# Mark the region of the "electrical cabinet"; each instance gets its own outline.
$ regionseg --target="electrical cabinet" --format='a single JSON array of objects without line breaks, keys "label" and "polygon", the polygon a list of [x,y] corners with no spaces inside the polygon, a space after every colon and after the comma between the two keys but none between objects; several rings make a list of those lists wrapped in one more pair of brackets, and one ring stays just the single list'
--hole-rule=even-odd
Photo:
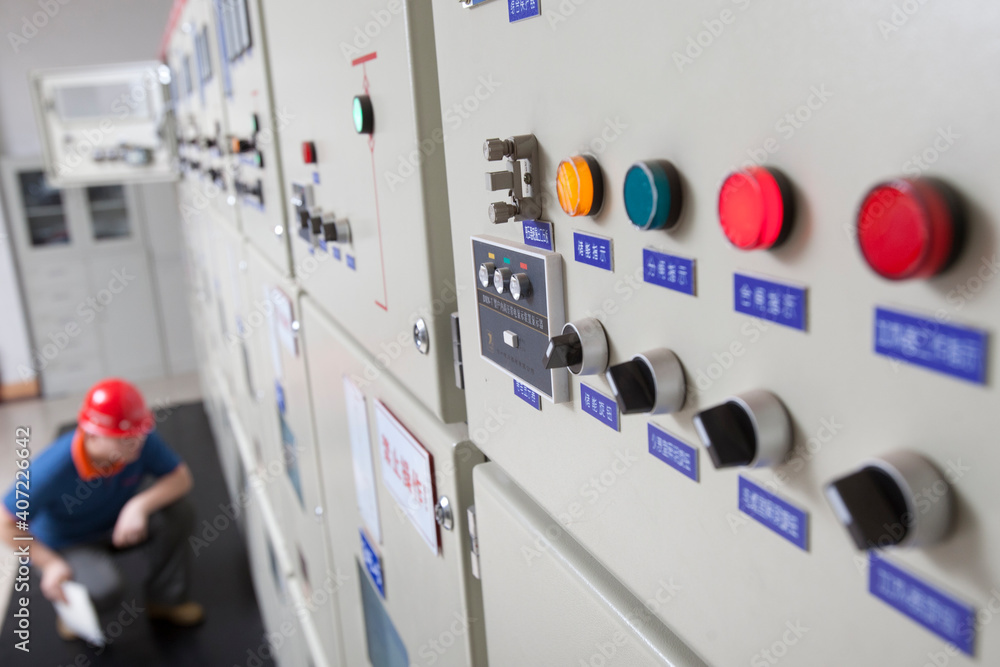
[{"label": "electrical cabinet", "polygon": [[680,592],[677,583],[665,578],[646,600],[635,597],[567,533],[556,519],[545,513],[492,462],[478,467],[475,472],[475,526],[478,539],[478,556],[484,591],[484,606],[490,662],[495,665],[554,664],[612,665],[689,667],[704,666],[703,662],[658,620],[655,612]]},{"label": "electrical cabinet", "polygon": [[325,496],[324,517],[337,572],[346,664],[379,667],[416,664],[480,666],[487,665],[480,582],[472,574],[467,510],[472,500],[472,469],[484,460],[461,425],[444,425],[389,374],[378,371],[373,358],[324,312],[311,296],[302,297],[302,326],[319,451],[319,471]]},{"label": "electrical cabinet", "polygon": [[280,163],[277,136],[294,120],[274,103],[267,60],[267,49],[259,4],[256,0],[215,1],[213,14],[219,39],[220,64],[224,93],[223,104],[227,121],[225,141],[231,162],[232,192],[226,195],[234,197],[242,230],[250,242],[284,275],[292,276]]},{"label": "electrical cabinet", "polygon": [[176,28],[166,43],[164,58],[172,73],[172,98],[177,140],[177,166],[180,176],[180,187],[188,193],[180,209],[182,217],[189,218],[210,209],[234,226],[238,226],[237,194],[235,188],[236,163],[230,151],[231,145],[226,114],[227,93],[231,95],[229,63],[223,56],[224,36],[217,18],[219,5],[208,0],[192,0],[185,3],[177,21]]},{"label": "electrical cabinet", "polygon": [[174,138],[167,111],[166,91],[170,74],[161,62],[151,61],[100,66],[37,70],[30,75],[32,97],[42,141],[46,172],[53,184],[62,187],[104,183],[143,182],[173,179]]},{"label": "electrical cabinet", "polygon": [[[995,598],[1000,525],[990,520],[995,450],[986,445],[999,423],[992,337],[1000,323],[995,257],[999,205],[990,150],[998,142],[980,72],[968,62],[987,62],[1000,15],[960,5],[775,6],[737,0],[706,3],[435,2],[434,15],[469,429],[484,453],[635,595],[644,600],[673,576],[680,592],[655,615],[709,664],[814,664],[925,664],[944,654],[949,664],[986,664],[1000,657],[1000,633],[987,610]],[[568,371],[568,401],[552,401],[485,357],[480,294],[511,301],[510,275],[483,285],[473,239],[486,234],[520,246],[553,245],[563,264],[565,327],[550,327],[550,348],[522,363]],[[906,549],[932,522],[935,539]]]},{"label": "electrical cabinet", "polygon": [[251,246],[246,254],[248,294],[252,303],[241,336],[254,348],[250,355],[258,360],[255,382],[261,395],[255,407],[259,413],[258,432],[253,435],[255,447],[260,446],[261,454],[258,464],[265,494],[281,518],[280,529],[288,549],[296,579],[310,602],[307,615],[320,630],[325,660],[331,665],[340,664],[341,644],[336,600],[340,584],[339,575],[348,568],[329,558],[326,512],[318,446],[322,441],[315,436],[302,331],[300,295],[294,283],[278,272]]},{"label": "electrical cabinet", "polygon": [[287,120],[278,131],[295,274],[301,287],[375,357],[380,368],[396,377],[440,418],[449,424],[464,419],[464,407],[458,385],[450,318],[456,303],[443,149],[446,134],[442,127],[430,3],[410,0],[387,3],[375,1],[317,4],[302,0],[262,2],[266,21],[275,106]]}]

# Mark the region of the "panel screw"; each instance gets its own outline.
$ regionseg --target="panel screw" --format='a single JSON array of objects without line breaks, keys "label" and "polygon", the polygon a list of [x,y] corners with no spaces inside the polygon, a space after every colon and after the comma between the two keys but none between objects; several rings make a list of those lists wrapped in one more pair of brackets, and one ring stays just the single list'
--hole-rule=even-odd
[{"label": "panel screw", "polygon": [[416,321],[413,326],[413,339],[415,347],[420,353],[425,355],[429,353],[429,334],[426,323],[422,318]]},{"label": "panel screw", "polygon": [[448,531],[452,531],[454,527],[454,519],[449,499],[443,495],[438,501],[435,508],[435,520],[442,528]]}]

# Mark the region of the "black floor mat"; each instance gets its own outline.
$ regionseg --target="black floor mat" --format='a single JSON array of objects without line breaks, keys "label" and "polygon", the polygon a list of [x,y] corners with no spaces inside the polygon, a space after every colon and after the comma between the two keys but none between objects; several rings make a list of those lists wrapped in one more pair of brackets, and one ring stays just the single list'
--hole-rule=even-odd
[{"label": "black floor mat", "polygon": [[[118,635],[102,651],[81,641],[65,642],[56,635],[55,610],[41,593],[37,576],[32,576],[30,596],[30,654],[16,649],[16,621],[13,616],[24,593],[14,592],[0,635],[0,665],[43,667],[167,667],[182,666],[229,667],[233,665],[273,666],[264,638],[265,634],[252,585],[243,536],[233,523],[195,557],[195,598],[205,606],[207,620],[197,628],[181,629],[159,622],[149,622],[143,614],[131,621],[130,610],[124,609],[118,614],[127,624],[104,619],[106,636]],[[159,411],[158,431],[194,472],[195,484],[190,499],[197,509],[196,534],[205,520],[212,521],[229,500],[209,424],[201,402],[176,406]],[[139,564],[130,564],[127,557],[118,563],[129,582],[124,599],[143,605],[141,587],[134,572]]]}]

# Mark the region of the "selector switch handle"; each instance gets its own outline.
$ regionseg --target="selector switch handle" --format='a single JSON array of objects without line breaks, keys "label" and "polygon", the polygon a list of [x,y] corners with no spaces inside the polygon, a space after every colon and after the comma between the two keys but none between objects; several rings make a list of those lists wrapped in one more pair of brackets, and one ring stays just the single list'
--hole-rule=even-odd
[{"label": "selector switch handle", "polygon": [[645,412],[653,414],[666,414],[676,412],[682,408],[686,398],[686,381],[680,361],[673,352],[665,348],[658,348],[636,356],[632,360],[609,368],[605,375],[622,412],[626,414]]},{"label": "selector switch handle", "polygon": [[790,418],[782,402],[773,394],[765,390],[756,389],[731,397],[723,403],[695,414],[693,418],[694,425],[716,468],[741,466],[754,467],[772,466],[780,463],[791,449],[792,441],[792,431]]},{"label": "selector switch handle", "polygon": [[573,367],[581,367],[583,360],[583,347],[579,335],[574,331],[551,338],[547,347],[544,358],[544,364],[546,369],[569,367],[572,371]]},{"label": "selector switch handle", "polygon": [[655,401],[655,382],[650,367],[644,362],[636,358],[627,362],[610,367],[606,373],[607,380],[611,386],[612,392],[623,414],[651,412]]}]

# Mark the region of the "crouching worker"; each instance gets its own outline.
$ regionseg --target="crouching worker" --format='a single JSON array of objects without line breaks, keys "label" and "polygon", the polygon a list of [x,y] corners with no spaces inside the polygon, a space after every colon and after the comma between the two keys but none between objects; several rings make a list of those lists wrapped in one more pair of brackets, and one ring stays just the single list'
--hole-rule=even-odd
[{"label": "crouching worker", "polygon": [[[35,541],[13,541],[13,537],[28,535],[16,525],[17,498],[15,486],[6,494],[0,516],[0,535],[15,548],[29,543],[32,565],[41,571],[41,590],[48,600],[65,602],[62,583],[71,579],[86,587],[98,612],[114,609],[121,606],[122,580],[113,555],[126,550],[140,552],[145,563],[146,611],[149,617],[180,625],[195,625],[203,619],[203,608],[191,599],[190,551],[187,541],[194,524],[194,510],[184,498],[193,485],[190,470],[154,430],[154,418],[137,388],[121,379],[106,379],[91,387],[79,412],[77,429],[62,436],[33,460],[29,466],[28,526]],[[58,633],[65,639],[75,638],[60,621]],[[140,491],[148,476],[155,480]]]}]

